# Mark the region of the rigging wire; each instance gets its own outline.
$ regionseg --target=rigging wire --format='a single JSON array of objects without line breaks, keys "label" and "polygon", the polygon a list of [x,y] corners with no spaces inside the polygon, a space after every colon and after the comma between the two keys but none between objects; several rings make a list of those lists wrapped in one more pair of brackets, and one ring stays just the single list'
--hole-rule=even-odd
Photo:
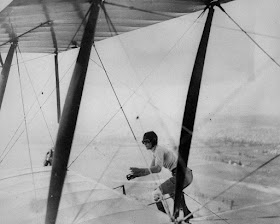
[{"label": "rigging wire", "polygon": [[[24,62],[24,66],[27,73],[27,75],[29,79],[30,85],[31,83],[32,89],[34,94],[40,110],[45,123],[47,129],[50,137],[54,147],[54,141],[50,131],[50,129],[46,120],[46,118],[41,106],[37,95],[32,81],[30,77],[30,75],[25,63]],[[20,53],[22,58],[23,58],[22,54],[19,47],[18,48],[18,49]]]},{"label": "rigging wire", "polygon": [[[241,179],[240,183],[242,181]],[[208,201],[208,203],[209,203],[209,202]]]},{"label": "rigging wire", "polygon": [[[160,66],[170,53],[181,40],[190,30],[197,22],[199,18],[203,16],[207,8],[204,8],[204,9],[192,23],[188,28],[174,44],[167,53],[162,59],[160,62],[158,67],[160,67]],[[108,26],[110,26],[111,25],[116,35],[118,35],[118,33],[111,19],[108,14],[104,5],[102,3],[102,6],[101,6],[104,12]],[[131,97],[135,94],[137,90],[141,87],[146,80],[147,79],[155,73],[155,70],[154,70],[148,74],[140,84],[138,87],[136,91],[132,90],[134,92]],[[131,61],[129,59],[128,55],[126,55],[130,63],[131,65]],[[109,24],[108,25],[108,20],[111,23]],[[134,69],[134,71],[136,75],[136,71]],[[119,41],[121,42],[120,38]],[[123,49],[125,49],[124,46]],[[131,66],[132,68],[134,67],[132,66]],[[186,130],[186,131],[190,132],[187,130]],[[97,63],[96,64],[99,66]],[[106,1],[105,3],[107,3]]]},{"label": "rigging wire", "polygon": [[128,6],[116,3],[105,1],[104,2],[104,3],[109,5],[116,6],[122,8],[126,8],[126,9],[138,11],[152,14],[157,15],[163,16],[169,18],[169,19],[174,18],[176,18],[176,16],[172,16],[169,14],[161,13],[154,11],[147,10],[139,8],[132,6]]},{"label": "rigging wire", "polygon": [[[160,111],[160,109],[158,108],[149,101],[148,101],[153,107]],[[233,92],[239,91],[243,88],[239,88],[235,91]],[[136,94],[137,90],[131,90],[135,92],[133,94],[133,95]],[[184,127],[182,128],[186,131],[189,131]],[[196,22],[198,18],[193,22],[195,23]],[[167,116],[171,118],[169,115],[165,114]],[[101,67],[100,65],[99,65],[95,62],[97,65]],[[111,25],[114,26],[112,23],[111,21]],[[112,20],[108,20],[106,21],[110,21]],[[202,125],[203,121],[202,123],[199,124]],[[199,18],[201,16],[200,14]],[[170,52],[172,50],[171,48]],[[141,84],[140,87],[142,84],[141,82]],[[114,30],[116,30],[115,28]],[[226,101],[228,101],[227,99]]]},{"label": "rigging wire", "polygon": [[[165,59],[175,47],[177,44],[188,32],[198,20],[199,18],[203,16],[207,8],[205,7],[204,9],[193,22],[188,28],[175,43],[168,52],[163,58],[160,63],[160,65],[162,64]],[[118,33],[111,19],[108,14],[104,5],[103,3],[101,7],[103,9],[105,16],[106,20],[110,30],[110,25],[111,25],[116,35],[118,35]],[[149,76],[148,74],[138,88],[144,83],[144,81],[154,73],[154,71],[152,71]],[[128,55],[126,55],[130,63],[131,65],[131,61],[129,59]],[[182,129],[184,129],[188,132],[190,133],[190,131],[185,128]],[[133,69],[135,74],[137,74],[135,70]],[[147,101],[150,103],[151,103],[150,100]],[[120,39],[118,40],[122,43]],[[164,125],[163,122],[162,123],[161,121],[162,125]],[[126,49],[123,47],[122,45],[123,49]],[[109,21],[110,23],[110,24],[108,23]],[[131,66],[132,68],[134,67],[132,66]],[[151,97],[148,98],[150,99]]]},{"label": "rigging wire", "polygon": [[[214,215],[220,218],[220,220],[222,220],[227,223],[230,224],[230,223],[226,221],[226,220],[216,213],[214,212],[210,209],[206,207],[204,207]],[[190,198],[197,203],[197,204],[202,205],[200,202],[195,199],[184,192],[182,193],[184,194],[188,197]]]},{"label": "rigging wire", "polygon": [[[15,136],[16,132],[12,137],[3,151],[0,157],[1,158],[0,161],[0,165],[9,153],[13,147],[17,142],[21,136],[24,132],[24,129],[20,134],[16,140],[11,146],[9,150],[7,152],[6,149],[7,149],[9,144],[14,136]],[[4,156],[5,151],[6,153]]]},{"label": "rigging wire", "polygon": [[[108,14],[104,5],[104,2],[101,6],[102,9],[106,18],[107,23],[111,31],[110,26],[111,24],[112,28],[117,36],[118,39],[121,44],[122,48],[123,48],[130,65],[135,74],[137,74],[137,73],[131,63],[130,58],[127,54],[121,40],[118,35],[118,33],[111,19]],[[204,15],[206,8],[205,8],[192,23],[188,28],[175,43],[170,49],[166,55],[164,56],[160,62],[158,68],[162,64],[165,59],[175,47],[180,40],[186,35],[193,26],[193,25],[197,23],[198,19],[203,15]],[[150,74],[145,77],[143,81],[138,88],[144,83],[146,79],[152,75],[155,71],[156,70],[154,70],[150,72]],[[108,24],[109,21],[110,24]]]},{"label": "rigging wire", "polygon": [[[103,63],[95,45],[94,43],[93,45],[102,66],[110,84],[115,96],[121,109],[129,127],[137,145],[140,152],[146,164],[146,166],[149,167],[148,164],[148,163],[140,147],[134,132],[127,117],[120,101],[112,83]],[[167,205],[163,205],[168,209],[167,212],[167,213],[171,219],[171,215],[169,211],[168,204]],[[156,175],[155,175],[159,182],[160,178],[158,173],[157,172]],[[152,174],[151,170],[148,168],[148,169],[151,175]],[[163,203],[165,203],[164,200]]]},{"label": "rigging wire", "polygon": [[[68,168],[74,163],[72,162],[75,162],[78,158],[92,142],[101,132],[106,126],[106,125],[110,123],[110,122],[115,116],[123,107],[136,92],[136,90],[127,100],[123,105],[120,105],[120,108],[111,118],[101,130],[93,139],[79,154],[74,160],[75,161],[72,161]],[[199,19],[200,16],[203,15],[204,12],[202,12],[197,19]],[[186,32],[190,30],[191,27],[189,27],[189,29],[183,34],[184,36]],[[176,44],[175,44],[169,52],[173,49]],[[140,86],[144,83],[145,79],[141,84]],[[108,76],[108,75],[106,72],[107,78]],[[114,25],[111,22],[112,26]],[[110,81],[111,85],[113,84]],[[108,20],[106,21],[110,21],[112,20]],[[193,26],[193,25],[195,22],[191,25]],[[102,62],[100,58],[101,64]],[[104,69],[106,73],[105,67]],[[103,67],[105,66],[102,64]],[[180,40],[182,38],[181,36]],[[97,63],[96,64],[99,66]],[[114,30],[116,30],[115,28]],[[98,52],[97,53],[98,55]]]},{"label": "rigging wire", "polygon": [[205,208],[205,206],[216,199],[220,196],[228,191],[232,188],[234,187],[245,180],[246,179],[251,176],[259,170],[270,163],[271,162],[280,156],[280,154],[278,154],[276,155],[267,161],[262,164],[254,170],[249,173],[242,178],[237,181],[228,187],[226,188],[221,192],[215,196],[213,197],[205,203],[200,207],[194,211],[189,214],[188,216],[184,217],[184,221],[185,220],[191,215],[199,211],[203,208]]},{"label": "rigging wire", "polygon": [[77,34],[80,30],[83,24],[84,26],[85,22],[85,21],[90,12],[91,9],[93,5],[93,1],[90,5],[90,6],[84,17],[76,31],[73,36],[69,43],[69,44],[66,49],[67,50],[69,49],[71,44],[73,43],[74,39],[75,38]]},{"label": "rigging wire", "polygon": [[[229,224],[228,222],[216,213],[214,212],[210,209],[206,207],[205,207],[206,209],[216,216],[220,218],[220,220],[224,220],[225,222]],[[195,199],[184,192],[182,193],[184,194],[188,197],[190,198],[195,202],[200,205],[201,205],[201,203]],[[156,204],[156,202],[152,202],[154,203],[150,203],[146,206],[150,206]],[[163,199],[165,200],[173,198],[170,196],[165,198]],[[180,219],[179,222],[180,224]]]},{"label": "rigging wire", "polygon": [[[240,92],[245,86],[238,88],[235,90],[233,92],[230,97],[229,97],[224,101],[227,102],[232,98],[234,97],[232,96],[236,93]],[[204,122],[208,121],[208,119],[207,117],[206,119],[203,119],[205,120],[198,125],[201,126],[204,124],[206,123]],[[219,111],[223,106],[224,108],[224,104],[225,104],[224,102],[216,111],[215,113],[217,113],[217,111]],[[149,101],[147,102],[149,103],[155,108],[160,111],[159,108],[158,108]],[[260,35],[262,34],[253,33],[251,34]],[[182,128],[186,131],[189,131],[184,127]],[[166,117],[167,116],[169,117],[171,116],[168,116],[166,113]],[[261,35],[263,36],[264,36],[266,35]],[[196,22],[195,20],[194,22]],[[234,30],[236,30],[235,28]],[[271,38],[273,38],[272,36]]]},{"label": "rigging wire", "polygon": [[[104,2],[102,2],[101,7],[104,13],[107,25],[108,25],[108,28],[111,34],[111,38],[113,36],[110,24],[112,24],[112,21],[111,20],[104,5]],[[118,33],[114,26],[112,25],[112,29],[113,29],[116,35],[118,35]]]},{"label": "rigging wire", "polygon": [[[246,31],[246,33],[251,34],[257,36],[264,37],[268,38],[275,39],[279,40],[280,38],[280,37],[276,36],[268,35],[269,34],[258,33],[250,31]],[[214,24],[211,25],[214,27],[219,28],[221,29],[235,31],[241,32],[243,31],[238,28],[232,28],[220,25]]]},{"label": "rigging wire", "polygon": [[11,38],[11,39],[7,41],[2,44],[0,44],[0,47],[12,42],[14,42],[16,40],[20,40],[18,39],[25,35],[35,30],[36,29],[41,27],[47,24],[47,25],[53,22],[49,21],[45,21],[47,22],[41,23],[33,28],[19,35],[15,38]]},{"label": "rigging wire", "polygon": [[228,17],[234,24],[236,24],[241,31],[244,32],[244,33],[258,48],[266,55],[279,67],[280,67],[280,64],[262,47],[247,33],[249,32],[247,32],[232,18],[224,9],[219,3],[218,6]]},{"label": "rigging wire", "polygon": [[[19,125],[17,129],[14,133],[13,135],[7,144],[5,148],[0,156],[0,159],[3,154],[4,154],[8,147],[10,143],[13,139],[17,133],[17,132],[23,123],[24,122],[24,118],[21,123]],[[1,163],[13,148],[13,147],[24,132],[24,129],[19,135],[15,142],[13,144],[7,152],[0,161],[0,165]],[[68,73],[71,68],[74,64],[74,60],[73,62],[69,67],[68,69],[62,77],[61,76],[60,83],[63,80]],[[42,103],[41,107],[43,107],[49,99],[51,95],[52,95],[55,90],[55,88],[53,88],[53,89],[49,95],[48,96],[46,100]],[[28,123],[28,124],[31,123],[40,111],[40,109],[38,109]],[[36,100],[34,100],[32,104],[32,105],[28,111],[27,110],[26,117],[32,109],[36,102]],[[43,88],[47,85],[46,84],[49,80],[49,78],[46,82]]]},{"label": "rigging wire", "polygon": [[[67,168],[69,169],[71,166],[80,156],[92,143],[99,135],[105,128],[113,119],[118,113],[121,110],[119,109],[106,123],[99,131],[92,139],[76,157],[68,166]],[[98,150],[99,153],[105,156],[102,152]]]},{"label": "rigging wire", "polygon": [[[246,32],[247,31],[245,31],[239,26],[243,32],[245,32],[248,37],[263,51],[267,56],[279,66],[279,64],[269,55],[268,54],[268,53],[263,50],[260,46],[260,45],[257,44]],[[243,181],[244,179],[248,177],[247,175],[245,178],[240,180],[239,182]],[[186,131],[189,131],[184,127],[182,128]],[[217,197],[213,198],[213,200],[219,196],[219,194]],[[250,175],[254,174],[252,173],[248,174]],[[263,166],[258,167],[260,168]],[[269,160],[268,163],[270,162]]]},{"label": "rigging wire", "polygon": [[[116,151],[105,168],[101,174],[101,175],[97,181],[96,180],[96,184],[91,191],[86,200],[82,205],[79,210],[74,219],[72,222],[72,224],[78,219],[78,215],[79,216],[86,203],[87,203],[97,186],[103,177],[104,177],[105,173],[109,168],[109,167],[112,163],[114,159],[117,155],[121,149],[120,144],[118,148]],[[85,216],[91,209],[91,208],[89,209],[85,212],[84,213]],[[79,217],[80,219],[84,216],[80,217]],[[102,203],[102,202],[103,201],[99,202]],[[95,205],[96,206],[99,204]]]},{"label": "rigging wire", "polygon": [[41,56],[36,57],[26,60],[22,62],[19,62],[19,64],[21,64],[25,62],[25,63],[28,62],[43,58],[47,57],[51,55],[54,55],[54,53],[48,53],[46,54],[45,54]]},{"label": "rigging wire", "polygon": [[[34,194],[36,201],[33,203],[37,202],[37,197],[35,181],[33,165],[32,161],[31,152],[29,137],[27,125],[26,118],[25,110],[25,106],[23,94],[23,91],[21,79],[21,75],[19,66],[18,61],[18,53],[16,49],[17,68],[18,68],[19,83],[20,87],[21,99],[22,106],[24,119],[25,121],[25,126],[26,136],[28,151],[30,163],[30,166],[32,174],[32,180],[34,192]],[[36,212],[38,218],[38,209],[36,205]]]},{"label": "rigging wire", "polygon": [[124,116],[131,131],[136,142],[137,142],[137,139],[133,130],[130,123],[124,110],[117,94],[111,81],[106,69],[105,68],[102,60],[101,59],[101,58],[96,48],[95,44],[93,44],[94,48],[99,59],[104,71],[109,82],[115,96],[119,105]]},{"label": "rigging wire", "polygon": [[[257,171],[271,162],[280,156],[280,154],[278,154],[258,167],[254,170],[233,184],[228,187],[223,191],[219,193],[219,194],[212,198],[207,202],[199,208],[191,213],[185,217],[184,218],[183,220],[185,220],[191,216],[194,213],[198,211],[202,208],[204,207],[212,201],[213,201],[221,195],[223,194],[235,186],[239,183],[243,181],[247,178],[252,175]],[[240,28],[240,30],[243,32],[248,36],[251,41],[253,41],[256,46],[264,53],[279,67],[280,67],[280,66],[275,59],[266,52],[251,36],[235,21],[234,21],[232,17],[229,16],[223,8],[222,8],[219,3],[218,7]]]},{"label": "rigging wire", "polygon": [[[239,210],[240,211],[243,211],[247,209],[255,209],[255,210],[259,207],[261,207],[275,204],[279,204],[280,200],[278,198],[278,200],[270,202],[268,202],[260,204],[249,205],[245,207],[238,208],[233,210],[229,210],[220,212],[221,215],[224,214],[234,213],[237,214]],[[238,220],[242,220],[247,221],[248,224],[248,220],[258,220],[266,218],[280,218],[280,216],[272,215],[270,216],[262,216],[252,217],[248,217],[240,218],[242,217],[232,218],[223,218],[220,220],[227,220],[231,221]],[[203,216],[197,217],[201,219],[198,220],[198,218],[197,221],[211,220],[212,221],[217,220],[221,221],[218,219],[209,219],[207,218],[212,216],[210,215],[206,215],[208,216]],[[244,223],[246,222],[242,222]],[[251,221],[250,223],[252,223]]]},{"label": "rigging wire", "polygon": [[[103,63],[95,45],[96,44],[93,44],[94,48],[102,66],[110,84],[116,98],[121,109],[129,127],[137,145],[140,152],[145,162],[147,167],[148,167],[148,162],[147,161],[140,147],[134,132],[127,117],[120,101],[112,83]],[[169,205],[164,201],[163,200],[163,205],[170,219],[171,219],[171,214],[169,209]],[[159,182],[160,178],[158,173],[157,172],[156,175],[155,175]],[[151,170],[149,168],[148,169],[151,175],[152,174]]]}]

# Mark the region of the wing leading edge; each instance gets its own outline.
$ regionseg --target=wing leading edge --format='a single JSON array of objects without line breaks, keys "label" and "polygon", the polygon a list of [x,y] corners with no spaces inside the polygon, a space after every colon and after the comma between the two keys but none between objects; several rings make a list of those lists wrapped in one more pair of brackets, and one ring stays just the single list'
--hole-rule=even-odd
[{"label": "wing leading edge", "polygon": [[[88,12],[90,5],[90,1],[86,0],[15,0],[0,12],[0,22],[1,26],[0,39],[0,52],[5,54],[8,50],[10,45],[9,43],[18,38],[20,48],[23,53],[49,53],[65,51],[72,48],[79,47],[86,22]],[[110,0],[104,2],[104,6],[100,11],[95,37],[95,41],[102,40],[120,34],[184,15],[193,12],[201,10],[206,6],[203,0],[155,0],[151,1],[141,0],[134,1],[128,0]],[[224,0],[220,2],[227,2],[230,0]]]}]

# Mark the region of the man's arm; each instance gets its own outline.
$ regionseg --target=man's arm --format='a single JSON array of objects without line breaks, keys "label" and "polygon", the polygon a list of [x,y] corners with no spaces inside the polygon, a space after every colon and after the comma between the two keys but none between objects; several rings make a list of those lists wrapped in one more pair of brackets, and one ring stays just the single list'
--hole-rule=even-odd
[{"label": "man's arm", "polygon": [[129,180],[132,176],[133,178],[137,177],[144,176],[148,175],[152,173],[159,173],[161,171],[161,167],[160,165],[156,165],[155,159],[154,157],[151,163],[150,168],[143,168],[131,167],[130,169],[131,173],[129,177]]},{"label": "man's arm", "polygon": [[153,165],[155,166],[151,166],[150,169],[151,173],[159,173],[161,170],[161,166],[157,165]]},{"label": "man's arm", "polygon": [[159,165],[155,165],[148,168],[142,168],[132,167],[130,168],[131,172],[132,175],[136,177],[144,176],[148,175],[152,173],[159,173],[161,171],[161,167]]},{"label": "man's arm", "polygon": [[150,166],[151,173],[159,173],[161,170],[161,166],[160,165],[156,165],[155,160],[155,158],[153,158],[153,159]]}]

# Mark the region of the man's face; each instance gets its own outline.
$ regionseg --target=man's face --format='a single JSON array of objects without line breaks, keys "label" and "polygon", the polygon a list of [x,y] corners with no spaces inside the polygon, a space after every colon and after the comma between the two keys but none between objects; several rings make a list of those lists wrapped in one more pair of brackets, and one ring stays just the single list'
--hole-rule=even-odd
[{"label": "man's face", "polygon": [[142,143],[144,144],[147,150],[151,150],[153,147],[152,148],[152,143],[148,140],[144,140]]}]

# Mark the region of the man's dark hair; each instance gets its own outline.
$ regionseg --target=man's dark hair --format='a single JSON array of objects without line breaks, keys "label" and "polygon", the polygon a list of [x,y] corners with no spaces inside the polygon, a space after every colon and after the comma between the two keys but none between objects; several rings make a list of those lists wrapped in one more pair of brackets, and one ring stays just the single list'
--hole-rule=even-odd
[{"label": "man's dark hair", "polygon": [[148,140],[149,141],[151,142],[153,147],[156,145],[157,145],[158,141],[158,137],[154,131],[150,131],[148,132],[147,132],[144,134],[142,142],[144,143],[144,142]]}]

